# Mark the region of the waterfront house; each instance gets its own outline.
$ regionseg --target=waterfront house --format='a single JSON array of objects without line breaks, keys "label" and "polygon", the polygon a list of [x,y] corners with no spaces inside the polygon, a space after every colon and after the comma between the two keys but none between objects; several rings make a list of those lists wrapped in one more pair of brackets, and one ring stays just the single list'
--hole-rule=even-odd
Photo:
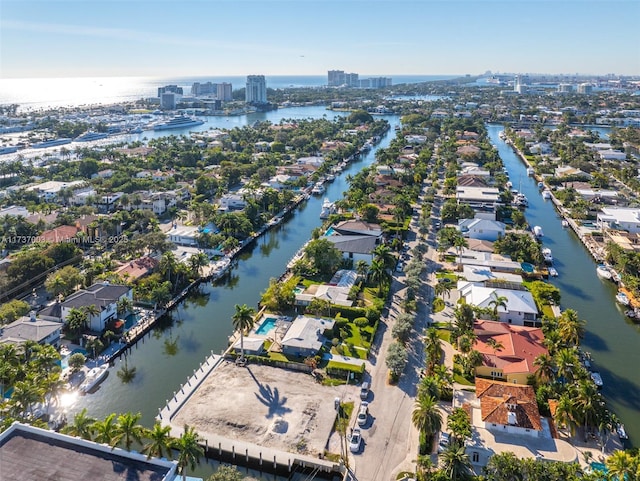
[{"label": "waterfront house", "polygon": [[[482,356],[482,364],[476,367],[476,376],[485,377],[522,385],[527,384],[530,376],[534,375],[538,368],[534,363],[536,357],[542,354],[548,354],[548,350],[543,346],[544,336],[540,328],[516,326],[501,322],[482,320],[477,320],[474,325],[474,333],[476,337],[473,346]],[[494,348],[491,340],[496,341],[496,347]]]},{"label": "waterfront house", "polygon": [[372,236],[377,238],[381,238],[383,233],[382,227],[378,224],[371,223],[359,220],[345,220],[333,225],[332,229],[336,234],[343,235],[363,235]]},{"label": "waterfront house", "polygon": [[315,356],[327,340],[323,334],[327,331],[333,329],[336,320],[331,319],[302,316],[298,316],[294,320],[281,341],[282,351],[284,354],[303,357]]},{"label": "waterfront house", "polygon": [[609,229],[622,230],[634,234],[640,233],[640,208],[612,208],[606,207],[601,209],[601,212],[597,214],[596,224],[600,229],[605,230]]},{"label": "waterfront house", "polygon": [[126,479],[141,481],[176,481],[180,479],[177,462],[164,459],[150,458],[134,451],[130,451],[32,426],[15,422],[9,428],[0,434],[0,479],[5,480],[36,481],[82,481],[86,480],[115,481]]},{"label": "waterfront house", "polygon": [[535,392],[532,386],[476,378],[475,384],[476,390],[476,396],[480,405],[480,416],[485,428],[490,431],[536,437],[540,436],[542,429],[542,422],[536,400]]},{"label": "waterfront house", "polygon": [[519,290],[489,287],[480,284],[464,281],[459,281],[457,287],[460,293],[460,297],[468,304],[479,307],[492,309],[494,305],[493,301],[498,298],[505,298],[506,307],[502,306],[498,306],[497,312],[499,321],[517,325],[533,326],[538,323],[537,319],[539,312],[531,293],[523,288]]},{"label": "waterfront house", "polygon": [[18,345],[28,341],[32,341],[42,345],[47,344],[58,348],[63,324],[59,322],[45,320],[37,318],[35,312],[32,311],[29,316],[24,316],[7,325],[0,327],[0,344],[8,343]]},{"label": "waterfront house", "polygon": [[469,203],[472,207],[475,205],[488,205],[492,206],[500,201],[500,192],[498,188],[494,187],[483,187],[461,186],[456,187],[456,198],[459,203]]},{"label": "waterfront house", "polygon": [[218,211],[241,210],[246,206],[246,202],[243,196],[237,193],[227,193],[221,196],[218,202]]},{"label": "waterfront house", "polygon": [[463,265],[462,277],[469,282],[478,283],[483,283],[500,281],[517,284],[522,284],[523,280],[522,276],[518,274],[503,272],[495,272],[491,270],[491,268],[483,266],[467,265]]},{"label": "waterfront house", "polygon": [[476,218],[470,219],[460,219],[458,223],[458,229],[465,237],[482,240],[495,241],[504,236],[506,225],[503,223],[498,221],[480,218]]},{"label": "waterfront house", "polygon": [[328,301],[333,304],[344,306],[352,306],[354,301],[348,297],[352,288],[358,280],[358,275],[355,271],[349,270],[338,270],[327,284],[313,284],[301,292],[296,293],[295,298],[295,305],[302,306],[308,306],[315,299],[320,299]]},{"label": "waterfront house", "polygon": [[333,243],[336,248],[341,251],[344,259],[352,260],[354,266],[360,259],[370,265],[373,259],[373,251],[378,244],[378,238],[373,236],[365,235],[331,235],[322,237]]},{"label": "waterfront house", "polygon": [[495,272],[501,272],[514,273],[522,270],[522,264],[512,260],[507,256],[474,250],[469,248],[467,249],[463,249],[461,257],[456,257],[456,261],[464,265],[481,266],[490,269]]},{"label": "waterfront house", "polygon": [[199,237],[201,232],[199,226],[190,226],[174,224],[170,230],[166,234],[169,241],[179,246],[197,246]]},{"label": "waterfront house", "polygon": [[154,271],[159,264],[158,260],[149,256],[144,256],[126,263],[115,269],[115,273],[123,279],[132,281],[136,281],[148,275]]},{"label": "waterfront house", "polygon": [[96,283],[85,289],[79,290],[67,297],[64,301],[55,303],[41,310],[38,314],[42,319],[65,322],[72,308],[82,310],[92,305],[98,308],[98,313],[88,317],[88,325],[90,330],[96,332],[101,332],[109,321],[117,318],[117,302],[127,297],[130,301],[134,301],[132,295],[133,291],[130,286],[111,284],[107,282]]}]

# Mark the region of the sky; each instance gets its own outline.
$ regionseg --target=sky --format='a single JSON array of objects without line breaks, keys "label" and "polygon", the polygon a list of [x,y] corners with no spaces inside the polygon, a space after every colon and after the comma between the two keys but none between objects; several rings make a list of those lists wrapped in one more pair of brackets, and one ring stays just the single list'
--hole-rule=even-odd
[{"label": "sky", "polygon": [[59,77],[246,75],[326,75],[327,70],[343,70],[364,76],[481,74],[487,72],[640,75],[640,0],[413,0],[70,0],[0,0],[0,78]]}]

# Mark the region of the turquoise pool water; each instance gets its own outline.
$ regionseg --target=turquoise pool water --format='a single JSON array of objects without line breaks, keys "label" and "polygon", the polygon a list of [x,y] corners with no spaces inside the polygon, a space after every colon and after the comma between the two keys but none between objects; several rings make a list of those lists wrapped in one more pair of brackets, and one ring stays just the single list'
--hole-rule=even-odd
[{"label": "turquoise pool water", "polygon": [[136,324],[140,318],[139,314],[135,313],[131,313],[125,318],[125,322],[124,329],[128,330]]},{"label": "turquoise pool water", "polygon": [[331,227],[325,232],[325,236],[329,236],[334,234],[335,231],[333,227]]},{"label": "turquoise pool water", "polygon": [[266,334],[275,328],[275,325],[277,320],[276,318],[268,317],[262,323],[255,332],[260,335],[264,335]]},{"label": "turquoise pool water", "polygon": [[522,270],[527,273],[533,273],[535,269],[535,268],[532,264],[528,263],[521,263]]}]

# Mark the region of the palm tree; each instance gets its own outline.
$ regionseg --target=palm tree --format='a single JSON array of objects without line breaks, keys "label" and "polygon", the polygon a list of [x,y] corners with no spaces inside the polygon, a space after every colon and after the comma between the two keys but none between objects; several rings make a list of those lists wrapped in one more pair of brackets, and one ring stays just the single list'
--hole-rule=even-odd
[{"label": "palm tree", "polygon": [[470,474],[472,467],[468,456],[465,451],[465,446],[459,446],[456,444],[452,444],[441,454],[440,459],[444,470],[448,478],[453,481],[463,479]]},{"label": "palm tree", "polygon": [[382,291],[387,282],[389,278],[389,274],[384,264],[381,260],[374,258],[371,263],[369,272],[371,281],[377,285],[378,289],[378,295],[382,295]]},{"label": "palm tree", "polygon": [[66,434],[79,437],[86,440],[91,440],[94,431],[94,427],[97,420],[94,418],[87,416],[87,408],[83,408],[79,413],[75,414],[73,422],[63,427],[61,431]]},{"label": "palm tree", "polygon": [[453,245],[458,253],[459,260],[459,264],[462,265],[462,253],[464,248],[468,247],[468,241],[461,235],[457,236],[453,239]]},{"label": "palm tree", "polygon": [[178,455],[177,462],[183,481],[186,481],[186,473],[187,467],[193,470],[200,461],[200,458],[204,455],[204,451],[202,447],[199,443],[201,440],[194,428],[185,425],[183,434],[172,442],[172,447],[178,451]]},{"label": "palm tree", "polygon": [[118,435],[118,429],[116,421],[116,413],[111,413],[102,421],[97,421],[91,426],[95,435],[94,441],[112,446],[117,444],[116,438]]},{"label": "palm tree", "polygon": [[555,378],[556,371],[555,370],[555,364],[552,357],[546,353],[542,353],[536,357],[534,361],[534,365],[538,368],[535,374],[537,380],[540,384],[544,384],[548,383]]},{"label": "palm tree", "polygon": [[424,347],[427,359],[427,374],[430,375],[433,371],[435,367],[440,361],[442,353],[441,341],[435,328],[428,328],[424,340]]},{"label": "palm tree", "polygon": [[452,283],[448,282],[439,282],[435,285],[434,290],[434,292],[436,296],[440,296],[444,301],[445,293],[448,299],[449,297],[450,299],[450,292],[453,288]]},{"label": "palm tree", "polygon": [[86,328],[88,319],[86,312],[76,308],[71,308],[68,314],[66,321],[68,328],[75,336],[79,336],[80,333]]},{"label": "palm tree", "polygon": [[199,277],[201,274],[204,267],[208,265],[209,259],[207,255],[203,252],[200,252],[191,256],[189,259],[189,267],[191,272],[194,277]]},{"label": "palm tree", "polygon": [[634,458],[629,452],[621,450],[616,450],[611,456],[607,458],[606,463],[605,461],[608,471],[609,479],[619,481],[637,479],[636,474],[637,467]]},{"label": "palm tree", "polygon": [[495,290],[492,294],[492,298],[489,302],[489,306],[493,309],[492,315],[494,320],[499,320],[498,311],[499,308],[507,309],[507,303],[508,299],[504,296],[499,296]]},{"label": "palm tree", "polygon": [[564,310],[558,320],[558,331],[565,344],[569,346],[578,346],[585,333],[585,326],[586,322],[584,320],[580,320],[576,311],[572,309]]},{"label": "palm tree", "polygon": [[176,272],[177,268],[177,260],[175,256],[172,252],[165,252],[162,256],[160,260],[159,268],[161,273],[166,276],[168,281],[171,282],[172,274]]},{"label": "palm tree", "polygon": [[438,407],[436,398],[427,394],[421,394],[416,400],[414,409],[412,413],[412,421],[415,427],[424,434],[427,439],[431,438],[442,428],[442,415]]},{"label": "palm tree", "polygon": [[134,305],[132,300],[129,297],[125,296],[118,300],[116,304],[117,308],[117,313],[120,317],[124,315],[132,310]]},{"label": "palm tree", "polygon": [[171,430],[171,426],[162,426],[161,424],[156,422],[153,427],[145,432],[144,437],[149,441],[142,447],[142,453],[147,455],[149,458],[154,457],[161,458],[170,453],[170,447],[172,439],[170,434]]},{"label": "palm tree", "polygon": [[235,304],[235,313],[233,317],[233,325],[236,330],[240,332],[241,349],[241,353],[240,360],[244,360],[244,356],[243,339],[245,330],[250,329],[254,324],[254,319],[255,309],[248,307],[246,304],[240,305]]},{"label": "palm tree", "polygon": [[381,262],[386,270],[391,271],[394,267],[397,261],[396,257],[393,253],[388,245],[384,244],[380,244],[372,251],[373,259]]},{"label": "palm tree", "polygon": [[560,396],[554,415],[554,420],[559,427],[569,429],[571,435],[575,435],[575,430],[577,426],[576,414],[573,402],[570,396],[566,393]]},{"label": "palm tree", "polygon": [[144,429],[141,425],[137,424],[141,417],[141,413],[133,414],[128,412],[118,416],[116,427],[116,435],[113,441],[116,444],[122,443],[127,451],[131,451],[131,446],[134,441],[142,445],[142,438],[144,433]]}]

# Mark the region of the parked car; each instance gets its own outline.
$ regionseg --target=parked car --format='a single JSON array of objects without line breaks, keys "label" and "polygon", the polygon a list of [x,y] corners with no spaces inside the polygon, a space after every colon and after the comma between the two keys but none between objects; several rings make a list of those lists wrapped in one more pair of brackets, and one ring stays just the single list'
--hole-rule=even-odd
[{"label": "parked car", "polygon": [[367,403],[366,401],[361,403],[357,417],[357,424],[362,427],[363,426],[367,423],[368,417],[368,401]]},{"label": "parked car", "polygon": [[366,400],[368,398],[369,392],[369,386],[370,388],[369,382],[366,382],[366,381],[362,383],[360,393],[360,397],[362,400]]},{"label": "parked car", "polygon": [[446,432],[441,432],[439,439],[438,446],[438,453],[442,453],[443,452],[448,448],[450,440],[450,434]]},{"label": "parked car", "polygon": [[349,444],[349,448],[352,453],[357,453],[360,449],[361,444],[362,440],[361,432],[359,428],[355,428],[352,433],[350,437]]}]

